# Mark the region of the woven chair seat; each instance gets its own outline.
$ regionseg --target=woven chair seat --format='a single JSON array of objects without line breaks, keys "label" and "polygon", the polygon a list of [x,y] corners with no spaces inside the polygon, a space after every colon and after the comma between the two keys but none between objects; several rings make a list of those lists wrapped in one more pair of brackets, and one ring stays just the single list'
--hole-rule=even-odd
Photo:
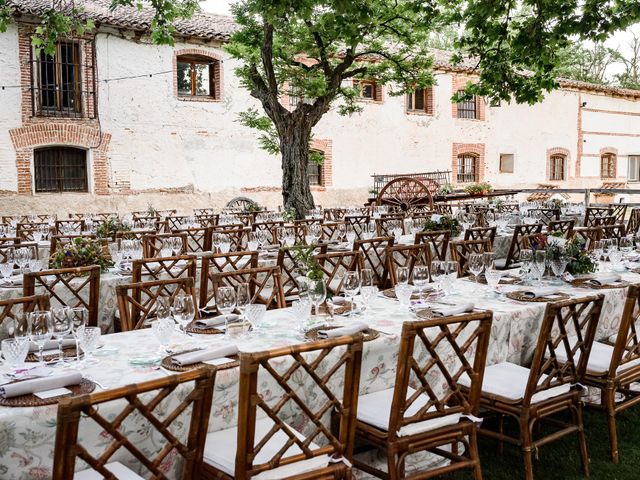
[{"label": "woven chair seat", "polygon": [[[213,432],[207,435],[204,451],[204,462],[235,478],[235,468],[237,437],[237,427]],[[316,457],[296,462],[263,472],[253,477],[252,480],[276,480],[326,467],[330,461],[328,455],[321,455]],[[273,435],[257,455],[254,461],[257,464],[268,462],[287,442],[289,438],[284,432],[280,431]],[[255,430],[256,439],[263,438],[275,423],[267,417],[256,421]],[[294,444],[282,455],[282,459],[302,453],[299,447]],[[305,437],[291,427],[290,432],[303,441]],[[314,449],[320,448],[312,442],[309,448]]]},{"label": "woven chair seat", "polygon": [[[360,396],[358,402],[357,419],[361,421],[385,431],[388,431],[394,388],[384,390]],[[461,413],[453,413],[445,416],[419,422],[402,427],[398,432],[399,437],[418,434],[457,423],[461,417]],[[425,405],[429,402],[429,397],[423,393],[406,411],[406,416],[411,416],[415,414]],[[407,390],[407,398],[411,397],[416,391],[410,387]],[[434,407],[428,409],[429,412],[436,411]]]}]

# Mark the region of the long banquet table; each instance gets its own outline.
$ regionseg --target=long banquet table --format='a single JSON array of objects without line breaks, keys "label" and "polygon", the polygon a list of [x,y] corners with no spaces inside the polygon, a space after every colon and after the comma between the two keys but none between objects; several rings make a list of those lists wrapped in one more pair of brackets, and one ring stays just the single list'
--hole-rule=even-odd
[{"label": "long banquet table", "polygon": [[[0,407],[0,478],[7,480],[35,480],[50,478],[56,426],[56,406],[41,407]],[[488,287],[475,284],[465,279],[459,279],[455,281],[455,293],[446,298],[446,302],[459,303],[473,298],[477,307],[492,310],[494,315],[488,355],[488,365],[506,361],[526,365],[531,361],[546,303],[519,303],[504,297],[487,297]],[[360,391],[364,394],[390,388],[394,385],[399,337],[403,322],[416,319],[415,315],[396,301],[379,295],[368,310],[357,317],[382,333],[378,338],[364,344]],[[172,373],[156,366],[134,366],[129,362],[133,358],[157,355],[158,344],[150,329],[102,336],[104,345],[99,352],[99,364],[82,368],[83,374],[95,380],[107,389],[161,377]],[[302,342],[303,338],[295,332],[296,321],[289,309],[267,311],[267,317],[274,325],[250,333],[247,338],[236,341],[240,351],[255,351]],[[237,421],[238,391],[238,368],[219,370],[216,380],[209,430],[214,431],[234,426]],[[623,306],[626,289],[578,289],[565,285],[560,290],[573,296],[601,293],[605,294],[605,302],[596,339],[605,339],[616,332]],[[229,341],[218,335],[201,335],[189,336],[176,332],[169,347],[176,352],[196,347],[221,345]],[[122,427],[134,432],[134,437],[139,448],[153,450],[156,444],[156,438],[134,418]],[[81,436],[87,441],[91,434],[94,450],[104,449],[105,440],[98,428],[81,431]],[[264,395],[274,395],[275,386],[266,382],[259,386]],[[134,469],[140,466],[129,457],[125,455],[116,458]],[[622,277],[629,282],[640,282],[640,275],[626,272]],[[176,403],[181,394],[178,388],[167,401]],[[176,465],[170,458],[166,463],[167,472],[173,471]],[[116,409],[115,405],[101,407],[103,416],[109,414],[108,408]],[[350,319],[337,317],[336,324],[345,324]],[[426,461],[418,455],[408,463]],[[0,373],[6,372],[7,367],[0,365]],[[368,461],[384,460],[373,456]],[[358,472],[358,478],[369,478]]]}]

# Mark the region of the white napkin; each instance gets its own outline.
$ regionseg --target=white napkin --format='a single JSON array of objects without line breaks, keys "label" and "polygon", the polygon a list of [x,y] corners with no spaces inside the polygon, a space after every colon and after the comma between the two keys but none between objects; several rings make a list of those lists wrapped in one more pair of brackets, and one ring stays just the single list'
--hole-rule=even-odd
[{"label": "white napkin", "polygon": [[596,286],[609,285],[621,281],[621,275],[614,273],[603,273],[599,274],[593,276],[595,277],[591,279],[586,282]]},{"label": "white napkin", "polygon": [[190,365],[195,363],[202,362],[228,356],[235,355],[238,353],[238,347],[235,345],[230,345],[217,348],[204,349],[192,352],[181,354],[173,357],[172,362],[177,365],[181,366]]},{"label": "white napkin", "polygon": [[365,330],[369,329],[368,325],[362,322],[355,322],[350,325],[330,330],[318,330],[318,337],[322,339],[339,337],[341,336],[352,335]]},{"label": "white napkin", "polygon": [[333,304],[336,305],[343,305],[345,304],[347,300],[345,297],[335,296],[330,299]]},{"label": "white napkin", "polygon": [[33,379],[0,386],[0,397],[9,398],[65,387],[71,385],[76,385],[80,383],[83,375],[79,372],[71,372],[60,375],[51,376]]},{"label": "white napkin", "polygon": [[473,311],[474,307],[474,304],[469,302],[459,305],[447,307],[446,306],[438,307],[434,309],[432,307],[432,312],[434,316],[441,317],[452,316],[461,314]]},{"label": "white napkin", "polygon": [[521,293],[527,298],[532,299],[550,296],[558,293],[557,288],[549,287],[543,288],[533,288]]},{"label": "white napkin", "polygon": [[[58,349],[58,340],[49,340],[44,343],[43,351],[54,349]],[[62,343],[62,347],[65,348],[73,346],[74,348],[76,345],[76,340],[72,338],[68,339],[63,339]],[[38,352],[39,348],[37,344],[31,341],[29,349],[29,352]]]},{"label": "white napkin", "polygon": [[236,314],[230,314],[228,315],[220,315],[212,318],[206,319],[200,319],[195,321],[194,324],[197,328],[205,329],[214,327],[223,326],[225,325],[226,321],[231,322],[236,321],[240,316]]}]

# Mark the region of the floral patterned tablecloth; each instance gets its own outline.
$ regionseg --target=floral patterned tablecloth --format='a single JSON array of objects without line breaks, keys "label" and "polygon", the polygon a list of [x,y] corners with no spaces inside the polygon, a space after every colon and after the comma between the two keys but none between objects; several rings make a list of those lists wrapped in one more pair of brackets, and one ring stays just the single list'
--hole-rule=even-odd
[{"label": "floral patterned tablecloth", "polygon": [[[56,406],[30,408],[0,407],[0,477],[4,480],[36,480],[50,478],[56,425]],[[525,365],[530,362],[545,308],[545,303],[523,303],[490,296],[485,285],[476,285],[467,280],[457,280],[455,284],[456,293],[447,300],[456,303],[474,298],[476,306],[494,311],[494,317],[488,357],[488,364],[507,361]],[[363,394],[391,388],[394,384],[400,330],[404,321],[415,319],[414,315],[395,301],[378,296],[367,311],[357,317],[380,331],[381,335],[364,346],[360,390]],[[158,343],[149,329],[103,336],[104,347],[99,350],[99,364],[82,368],[83,373],[109,388],[148,380],[170,374],[156,367],[133,367],[130,362],[131,358],[157,356]],[[240,351],[256,351],[298,343],[304,339],[295,331],[295,320],[289,310],[267,312],[274,325],[251,333],[248,337],[237,342]],[[238,391],[238,369],[219,371],[216,381],[209,430],[213,431],[235,425],[237,421]],[[597,338],[602,339],[616,332],[624,302],[625,289],[599,290],[606,298]],[[198,346],[223,344],[228,341],[218,336],[187,336],[176,332],[170,348],[179,351]],[[122,426],[134,434],[138,448],[153,451],[156,446],[155,436],[146,429],[139,417]],[[106,442],[104,434],[96,429],[86,429],[86,438],[95,438],[94,450],[103,449]],[[597,291],[562,287],[565,291],[577,297]],[[266,382],[259,387],[265,395],[273,395],[273,386]],[[173,456],[164,463],[168,473],[175,468]],[[125,455],[117,459],[135,467],[136,463]],[[640,282],[640,275],[624,274],[626,279]],[[176,402],[182,393],[179,388],[169,400]],[[102,413],[107,416],[113,406],[104,406]],[[347,323],[349,319],[337,318],[336,323]],[[0,373],[6,372],[6,367],[0,365]],[[114,284],[122,279],[113,278]],[[357,478],[367,478],[359,473]]]}]

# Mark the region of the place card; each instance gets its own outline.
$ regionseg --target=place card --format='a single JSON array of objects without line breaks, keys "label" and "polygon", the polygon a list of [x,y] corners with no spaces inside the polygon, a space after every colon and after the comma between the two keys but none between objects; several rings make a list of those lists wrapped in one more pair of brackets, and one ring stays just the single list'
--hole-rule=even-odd
[{"label": "place card", "polygon": [[232,362],[234,362],[234,360],[227,357],[222,357],[216,359],[204,361],[203,363],[215,366],[224,364]]},{"label": "place card", "polygon": [[39,392],[34,393],[35,396],[42,399],[46,399],[58,396],[71,394],[73,393],[70,389],[64,388],[58,388],[45,391]]}]

